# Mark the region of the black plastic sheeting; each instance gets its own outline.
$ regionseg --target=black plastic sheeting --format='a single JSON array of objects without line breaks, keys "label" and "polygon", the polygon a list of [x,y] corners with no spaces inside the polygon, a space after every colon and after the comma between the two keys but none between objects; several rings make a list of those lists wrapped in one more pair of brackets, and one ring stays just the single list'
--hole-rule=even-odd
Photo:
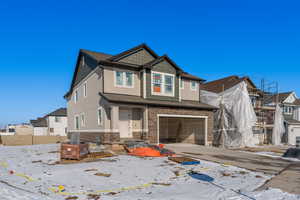
[{"label": "black plastic sheeting", "polygon": [[284,153],[283,157],[294,158],[300,159],[300,148],[290,148]]}]

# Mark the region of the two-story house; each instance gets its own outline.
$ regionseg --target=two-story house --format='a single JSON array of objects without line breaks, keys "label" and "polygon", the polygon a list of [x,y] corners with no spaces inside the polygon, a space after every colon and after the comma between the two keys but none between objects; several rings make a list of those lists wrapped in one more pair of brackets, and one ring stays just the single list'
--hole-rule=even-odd
[{"label": "two-story house", "polygon": [[48,135],[53,136],[66,136],[67,134],[67,113],[66,108],[60,108],[56,110],[44,116],[45,117],[38,118],[35,120],[30,120],[30,122],[33,127],[33,135],[38,136],[44,136]]},{"label": "two-story house", "polygon": [[296,93],[291,91],[292,92],[279,93],[277,96],[276,94],[273,98],[273,102],[269,105],[274,105],[275,107],[276,102],[278,102],[282,109],[283,113],[286,130],[283,140],[283,142],[285,142],[289,144],[294,145],[296,144],[296,138],[300,136],[300,100],[297,96]]},{"label": "two-story house", "polygon": [[81,140],[91,142],[99,140],[102,142],[114,142],[127,139],[141,139],[150,141],[151,143],[168,142],[186,142],[206,145],[212,142],[213,112],[215,107],[202,103],[200,97],[200,85],[204,80],[185,72],[173,61],[167,55],[159,56],[145,44],[142,44],[133,48],[120,53],[116,55],[112,55],[85,50],[80,50],[77,60],[76,66],[70,89],[64,97],[67,101],[68,129],[70,134],[75,133],[80,133]]}]

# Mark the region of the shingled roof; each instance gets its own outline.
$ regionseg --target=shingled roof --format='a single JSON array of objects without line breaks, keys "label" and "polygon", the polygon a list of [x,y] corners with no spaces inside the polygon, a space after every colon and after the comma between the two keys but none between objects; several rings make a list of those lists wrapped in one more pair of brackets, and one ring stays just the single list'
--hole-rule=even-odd
[{"label": "shingled roof", "polygon": [[67,109],[65,108],[60,108],[46,115],[47,116],[67,116]]},{"label": "shingled roof", "polygon": [[30,124],[34,127],[47,127],[47,122],[46,118],[39,118],[35,120],[30,120]]},{"label": "shingled roof", "polygon": [[80,52],[84,53],[90,56],[96,60],[98,61],[105,60],[106,60],[112,57],[112,55],[104,53],[92,51],[83,49],[81,49]]},{"label": "shingled roof", "polygon": [[249,78],[250,77],[241,77],[241,78],[237,76],[233,75],[234,76],[231,76],[220,79],[205,83],[202,86],[201,84],[201,89],[212,92],[217,93],[223,92],[223,91],[228,89],[242,82],[243,81],[247,80],[252,84],[255,86]]},{"label": "shingled roof", "polygon": [[99,93],[99,95],[100,95],[110,102],[119,103],[146,105],[158,106],[167,107],[186,108],[200,109],[204,109],[213,110],[217,109],[216,107],[203,103],[196,101],[191,101],[183,100],[179,102],[177,101],[171,101],[155,100],[145,99],[139,96],[134,96],[128,95],[107,93],[103,94],[104,93]]},{"label": "shingled roof", "polygon": [[[114,67],[118,67],[135,70],[139,71],[161,61],[163,59],[165,59],[177,69],[182,78],[183,78],[200,81],[202,82],[206,80],[203,79],[185,72],[174,62],[166,55],[164,55],[160,57],[148,46],[144,43],[141,44],[128,50],[122,52],[118,54],[114,55],[109,54],[100,52],[92,51],[84,49],[80,49],[78,58],[77,59],[76,67],[74,73],[73,72],[73,77],[69,91],[63,96],[66,98],[72,93],[73,89],[73,87],[77,84],[76,77],[80,70],[80,60],[82,55],[87,55],[95,61],[93,68],[89,69],[84,69],[86,70],[84,76],[82,76],[80,80],[86,76],[90,72],[95,69],[98,65],[110,66]],[[153,57],[155,59],[146,64],[142,65],[132,64],[128,63],[120,62],[120,59],[133,54],[143,49],[147,50]]]}]

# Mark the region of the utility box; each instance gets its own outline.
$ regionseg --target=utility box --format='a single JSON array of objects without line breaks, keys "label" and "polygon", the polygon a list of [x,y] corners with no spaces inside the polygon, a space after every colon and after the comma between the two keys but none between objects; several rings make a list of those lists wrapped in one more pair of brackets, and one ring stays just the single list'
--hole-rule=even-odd
[{"label": "utility box", "polygon": [[79,160],[86,157],[88,155],[89,151],[89,149],[88,144],[82,143],[84,144],[76,144],[62,143],[61,146],[61,150],[60,155],[61,153],[61,159],[72,159]]}]

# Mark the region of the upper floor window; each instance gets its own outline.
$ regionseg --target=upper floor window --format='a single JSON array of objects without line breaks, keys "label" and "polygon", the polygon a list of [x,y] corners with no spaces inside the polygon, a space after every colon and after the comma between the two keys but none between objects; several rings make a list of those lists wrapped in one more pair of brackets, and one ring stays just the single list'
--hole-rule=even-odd
[{"label": "upper floor window", "polygon": [[283,111],[285,114],[293,114],[293,108],[290,106],[284,106]]},{"label": "upper floor window", "polygon": [[184,80],[182,79],[180,79],[180,89],[184,89]]},{"label": "upper floor window", "polygon": [[198,83],[195,81],[191,81],[191,90],[196,91],[197,89]]},{"label": "upper floor window", "polygon": [[83,85],[83,96],[86,97],[87,95],[87,83],[86,81]]},{"label": "upper floor window", "polygon": [[125,71],[115,71],[115,85],[119,87],[129,87],[129,88],[133,87],[133,72]]},{"label": "upper floor window", "polygon": [[76,89],[74,96],[74,102],[76,103],[78,100],[78,91]]},{"label": "upper floor window", "polygon": [[174,76],[173,74],[169,74],[158,72],[152,72],[152,94],[160,95],[173,96],[174,96]]}]

